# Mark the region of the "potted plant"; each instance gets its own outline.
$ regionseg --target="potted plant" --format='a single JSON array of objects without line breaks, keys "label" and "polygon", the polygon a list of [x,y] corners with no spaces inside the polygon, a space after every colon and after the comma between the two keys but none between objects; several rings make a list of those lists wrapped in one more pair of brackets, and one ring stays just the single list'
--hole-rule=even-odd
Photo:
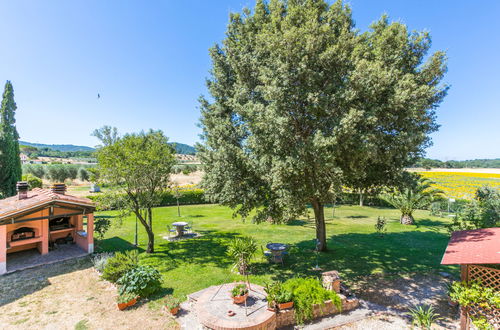
[{"label": "potted plant", "polygon": [[172,296],[167,296],[164,303],[165,307],[166,310],[169,311],[172,315],[176,315],[178,312],[180,308],[180,303],[181,303],[180,299],[177,298]]},{"label": "potted plant", "polygon": [[272,282],[274,283],[265,283],[265,286],[264,291],[266,292],[267,296],[266,298],[269,312],[270,311],[275,311],[276,309],[276,282]]},{"label": "potted plant", "polygon": [[244,284],[237,284],[231,291],[231,296],[233,299],[233,303],[237,304],[241,304],[245,302],[248,296],[248,289],[246,285]]},{"label": "potted plant", "polygon": [[135,304],[137,300],[137,296],[135,294],[131,293],[124,293],[120,295],[119,295],[117,299],[117,305],[119,310],[123,310],[130,306],[134,305]]},{"label": "potted plant", "polygon": [[282,288],[276,296],[276,301],[277,305],[280,310],[288,309],[293,307],[293,293],[283,288]]}]

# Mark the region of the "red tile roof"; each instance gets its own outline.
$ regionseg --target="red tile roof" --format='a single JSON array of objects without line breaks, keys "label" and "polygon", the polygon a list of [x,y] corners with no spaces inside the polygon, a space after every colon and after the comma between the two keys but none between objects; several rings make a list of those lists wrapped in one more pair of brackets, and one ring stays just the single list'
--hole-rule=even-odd
[{"label": "red tile roof", "polygon": [[73,196],[72,195],[60,194],[55,193],[50,190],[46,189],[35,188],[28,192],[27,198],[20,200],[17,195],[4,199],[0,200],[0,219],[12,216],[38,206],[43,206],[57,202],[81,205],[87,207],[94,208],[94,204],[90,199]]},{"label": "red tile roof", "polygon": [[454,232],[449,242],[443,257],[441,264],[500,264],[500,228],[488,228]]}]

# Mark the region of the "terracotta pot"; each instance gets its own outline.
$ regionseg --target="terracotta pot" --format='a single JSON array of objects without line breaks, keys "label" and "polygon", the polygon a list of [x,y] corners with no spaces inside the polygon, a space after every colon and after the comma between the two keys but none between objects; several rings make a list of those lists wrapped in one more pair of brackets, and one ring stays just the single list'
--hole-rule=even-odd
[{"label": "terracotta pot", "polygon": [[118,309],[122,311],[123,310],[127,308],[128,307],[128,303],[117,303]]},{"label": "terracotta pot", "polygon": [[178,307],[176,307],[169,310],[169,311],[172,315],[176,315],[178,312],[180,308]]},{"label": "terracotta pot", "polygon": [[456,301],[452,301],[452,300],[448,295],[447,300],[448,298],[448,304],[452,307],[454,307],[458,305],[458,302]]},{"label": "terracotta pot", "polygon": [[137,298],[135,298],[131,300],[127,303],[127,306],[132,306],[136,304],[137,300]]},{"label": "terracotta pot", "polygon": [[279,309],[282,310],[292,308],[294,303],[292,302],[294,301],[290,301],[290,302],[283,303],[279,303],[278,306]]},{"label": "terracotta pot", "polygon": [[233,303],[236,304],[241,304],[245,302],[248,296],[248,293],[242,296],[235,296],[231,297],[233,298]]}]

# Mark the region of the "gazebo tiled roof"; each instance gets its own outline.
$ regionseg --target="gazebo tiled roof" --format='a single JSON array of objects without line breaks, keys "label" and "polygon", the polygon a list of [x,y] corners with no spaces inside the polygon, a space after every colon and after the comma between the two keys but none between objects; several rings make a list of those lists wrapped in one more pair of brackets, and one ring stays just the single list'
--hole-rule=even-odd
[{"label": "gazebo tiled roof", "polygon": [[14,196],[0,200],[0,220],[7,218],[11,218],[21,213],[37,208],[46,206],[57,203],[70,204],[85,207],[83,208],[94,210],[95,208],[94,203],[90,199],[63,194],[56,193],[48,189],[35,188],[27,193],[27,197],[23,199],[19,199],[18,196]]},{"label": "gazebo tiled roof", "polygon": [[441,264],[500,264],[500,228],[488,228],[472,230],[460,231],[454,232],[449,242],[443,257]]}]

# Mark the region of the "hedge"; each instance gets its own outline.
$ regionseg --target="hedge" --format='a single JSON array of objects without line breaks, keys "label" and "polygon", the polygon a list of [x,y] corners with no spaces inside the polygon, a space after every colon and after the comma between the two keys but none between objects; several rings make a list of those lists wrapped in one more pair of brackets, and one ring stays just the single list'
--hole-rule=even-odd
[{"label": "hedge", "polygon": [[[204,191],[201,189],[179,189],[178,194],[179,205],[201,204],[205,204],[210,203],[204,199]],[[160,202],[158,206],[168,206],[177,205],[176,191],[171,190],[166,190],[161,194],[161,198]],[[86,197],[99,204],[100,199],[105,197],[105,195],[100,194],[96,195],[91,195]],[[107,202],[109,206],[107,209],[117,209],[119,205]],[[102,211],[106,209],[101,208]]]}]

